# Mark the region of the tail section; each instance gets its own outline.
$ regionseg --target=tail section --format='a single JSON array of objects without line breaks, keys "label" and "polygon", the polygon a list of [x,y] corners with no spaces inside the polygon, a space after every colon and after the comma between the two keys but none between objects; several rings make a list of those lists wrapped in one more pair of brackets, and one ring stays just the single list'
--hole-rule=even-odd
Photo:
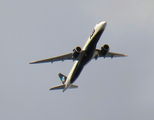
[{"label": "tail section", "polygon": [[64,85],[65,81],[66,82],[67,77],[64,75],[60,73],[58,75]]},{"label": "tail section", "polygon": [[69,86],[65,84],[65,83],[67,79],[68,78],[64,75],[60,73],[58,75],[61,80],[61,82],[64,84],[50,88],[50,90],[54,90],[63,89],[63,93],[67,88],[71,89],[69,88],[78,88],[78,86],[77,85],[73,85],[73,84]]}]

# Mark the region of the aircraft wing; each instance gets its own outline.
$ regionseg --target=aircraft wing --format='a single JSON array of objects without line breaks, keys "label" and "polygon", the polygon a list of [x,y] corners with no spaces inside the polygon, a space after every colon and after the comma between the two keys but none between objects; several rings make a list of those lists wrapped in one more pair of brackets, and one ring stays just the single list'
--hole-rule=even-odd
[{"label": "aircraft wing", "polygon": [[30,62],[30,64],[43,63],[51,62],[52,63],[58,61],[71,60],[75,61],[73,60],[79,60],[81,58],[85,51],[82,51],[78,57],[76,58],[71,57],[73,56],[73,53],[69,53],[64,55],[59,56],[46,59],[36,61],[32,62]]},{"label": "aircraft wing", "polygon": [[101,54],[101,50],[100,49],[96,49],[94,53],[93,58],[97,59],[99,57],[112,57],[110,58],[117,57],[126,57],[128,55],[119,53],[109,52],[104,56]]},{"label": "aircraft wing", "polygon": [[112,52],[108,52],[106,56],[104,57],[112,57],[110,58],[117,57],[126,57],[127,55],[126,54],[116,53]]}]

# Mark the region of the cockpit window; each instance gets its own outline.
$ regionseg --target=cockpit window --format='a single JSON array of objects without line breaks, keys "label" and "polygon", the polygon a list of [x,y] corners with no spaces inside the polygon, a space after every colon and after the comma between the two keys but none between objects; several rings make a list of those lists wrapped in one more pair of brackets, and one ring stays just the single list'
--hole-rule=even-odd
[{"label": "cockpit window", "polygon": [[93,29],[92,34],[91,33],[90,38],[92,37],[95,32],[95,29]]},{"label": "cockpit window", "polygon": [[101,21],[97,23],[98,25]]}]

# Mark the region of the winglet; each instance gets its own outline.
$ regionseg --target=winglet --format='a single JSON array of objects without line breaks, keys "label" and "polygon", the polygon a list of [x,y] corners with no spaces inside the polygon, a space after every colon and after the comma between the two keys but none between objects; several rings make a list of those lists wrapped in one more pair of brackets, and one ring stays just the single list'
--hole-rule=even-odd
[{"label": "winglet", "polygon": [[129,55],[125,54],[123,55],[126,57]]},{"label": "winglet", "polygon": [[35,62],[31,62],[28,64],[35,64],[37,62],[33,61]]}]

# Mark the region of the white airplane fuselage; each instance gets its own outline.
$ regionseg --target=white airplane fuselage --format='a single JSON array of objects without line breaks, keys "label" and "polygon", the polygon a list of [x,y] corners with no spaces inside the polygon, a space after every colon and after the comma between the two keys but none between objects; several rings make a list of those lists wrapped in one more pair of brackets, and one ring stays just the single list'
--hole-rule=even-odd
[{"label": "white airplane fuselage", "polygon": [[68,88],[70,87],[72,83],[76,80],[79,75],[84,67],[93,57],[94,52],[96,48],[97,43],[99,40],[106,26],[106,22],[104,20],[103,22],[99,22],[94,28],[92,33],[88,39],[85,45],[82,50],[86,52],[85,53],[81,58],[81,59],[75,62],[72,68],[67,77],[65,84],[65,89],[64,87],[63,92]]}]

